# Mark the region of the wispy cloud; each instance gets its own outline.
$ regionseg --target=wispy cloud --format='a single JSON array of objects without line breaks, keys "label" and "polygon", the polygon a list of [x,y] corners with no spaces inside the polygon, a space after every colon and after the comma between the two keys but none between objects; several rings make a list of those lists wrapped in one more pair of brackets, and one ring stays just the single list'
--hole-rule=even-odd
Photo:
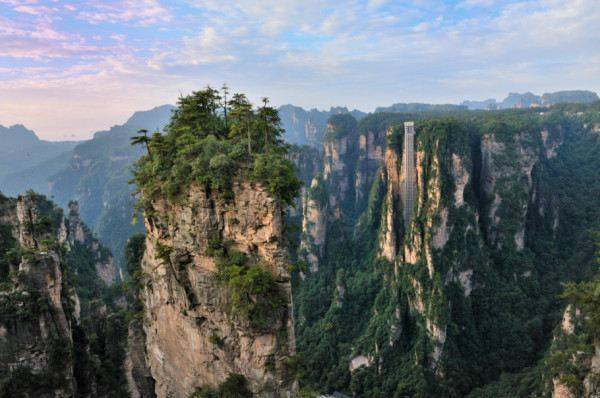
[{"label": "wispy cloud", "polygon": [[[26,123],[46,134],[88,133],[124,119],[131,111],[173,100],[177,95],[210,83],[216,85],[225,81],[255,96],[270,95],[276,103],[293,102],[306,106],[350,105],[367,110],[396,101],[420,101],[441,102],[497,96],[516,90],[547,91],[575,87],[599,90],[600,57],[596,26],[600,26],[600,3],[596,0],[506,0],[463,0],[457,3],[438,0],[403,2],[384,0],[263,0],[183,0],[175,2],[163,0],[101,0],[58,2],[54,0],[0,0],[0,123]],[[63,108],[71,109],[58,126],[55,115]],[[47,115],[34,109],[48,108]],[[88,116],[79,118],[79,110]]]},{"label": "wispy cloud", "polygon": [[105,2],[99,2],[93,6],[91,10],[82,11],[78,14],[78,18],[92,24],[108,23],[112,24],[125,23],[135,23],[144,26],[170,22],[172,18],[170,11],[156,0],[125,0],[127,1]]}]

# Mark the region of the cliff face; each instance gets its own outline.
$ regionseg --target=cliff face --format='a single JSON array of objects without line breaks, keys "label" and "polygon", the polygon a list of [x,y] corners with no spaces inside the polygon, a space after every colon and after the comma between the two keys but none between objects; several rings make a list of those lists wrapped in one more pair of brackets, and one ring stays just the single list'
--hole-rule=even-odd
[{"label": "cliff face", "polygon": [[[383,177],[387,182],[387,191],[385,201],[381,230],[381,234],[379,239],[380,255],[390,262],[394,261],[398,253],[399,245],[402,237],[399,233],[402,228],[400,224],[402,211],[401,210],[400,186],[401,182],[400,169],[400,157],[397,151],[392,148],[388,147],[385,152],[385,162],[383,170]],[[387,135],[391,136],[391,130],[389,130]]]},{"label": "cliff face", "polygon": [[324,143],[324,157],[323,180],[327,183],[328,199],[328,204],[331,208],[333,217],[339,219],[342,215],[342,209],[345,208],[344,204],[353,199],[357,144],[356,120],[350,115],[337,115],[330,120],[328,125]]},{"label": "cliff face", "polygon": [[551,348],[546,363],[550,365],[550,372],[553,376],[548,389],[551,394],[552,398],[594,398],[600,396],[600,340],[590,341],[589,331],[586,327],[586,319],[590,318],[580,310],[572,305],[568,305],[564,310],[562,319],[560,324],[555,332]]},{"label": "cliff face", "polygon": [[333,115],[338,114],[349,114],[358,119],[364,117],[366,113],[356,110],[350,111],[344,107],[332,107],[328,110],[322,111],[316,109],[306,110],[300,107],[289,105],[282,105],[278,110],[285,133],[284,135],[286,142],[299,145],[309,145],[316,148],[321,148],[323,138],[326,132],[328,118]]},{"label": "cliff face", "polygon": [[301,197],[302,203],[302,221],[301,225],[302,231],[300,245],[300,258],[307,263],[309,267],[308,271],[312,273],[319,271],[319,260],[322,256],[324,247],[327,229],[327,206],[326,199],[319,197],[318,193],[324,184],[322,180],[316,177],[312,181],[309,188],[303,188]]},{"label": "cliff face", "polygon": [[[151,373],[156,381],[156,392],[159,397],[187,397],[199,387],[215,387],[222,383],[232,374],[240,374],[247,379],[250,389],[259,397],[289,397],[296,389],[285,369],[286,359],[295,352],[291,302],[290,277],[285,249],[282,245],[283,221],[282,209],[279,203],[270,198],[263,188],[245,183],[235,183],[232,201],[225,202],[197,187],[190,188],[184,205],[160,200],[152,204],[160,218],[151,216],[145,220],[148,232],[142,265],[145,281],[141,296],[145,305],[144,329]],[[254,267],[260,267],[274,276],[277,286],[284,298],[282,307],[270,310],[268,324],[256,327],[253,322],[232,311],[232,291],[217,278],[220,266],[217,258],[207,250],[214,245],[215,239],[251,258]]]},{"label": "cliff face", "polygon": [[[302,231],[300,249],[300,256],[306,263],[309,271],[314,272],[318,270],[326,250],[328,232],[351,228],[366,209],[371,188],[381,176],[382,167],[393,153],[386,150],[394,126],[406,119],[407,115],[395,114],[375,114],[364,117],[358,122],[350,115],[343,114],[330,117],[323,141],[323,168],[314,171],[306,182],[302,197],[303,210]],[[392,168],[384,167],[384,172],[392,172]],[[387,189],[396,189],[392,184]]]},{"label": "cliff face", "polygon": [[[144,356],[132,340],[128,348],[127,334],[128,322],[126,314],[128,304],[116,285],[109,286],[115,279],[117,273],[109,253],[89,232],[78,216],[76,203],[71,203],[68,216],[64,216],[62,210],[41,195],[30,193],[11,200],[0,195],[0,396],[47,397],[89,397],[124,396],[128,391],[125,385],[125,351],[136,359],[131,369],[143,368]],[[141,380],[138,372],[132,376],[134,384]]]},{"label": "cliff face", "polygon": [[[316,231],[325,231],[318,271],[297,284],[298,349],[318,371],[308,372],[315,385],[334,388],[329,379],[347,377],[352,380],[346,390],[357,396],[414,396],[416,379],[428,386],[418,391],[427,396],[465,396],[479,383],[488,383],[505,370],[532,367],[550,336],[560,281],[577,276],[581,265],[589,261],[591,246],[578,243],[595,225],[596,206],[583,210],[574,203],[587,203],[598,191],[595,173],[597,140],[592,130],[591,116],[564,115],[559,111],[554,114],[514,112],[472,115],[472,120],[459,117],[433,117],[416,120],[414,179],[416,183],[413,221],[404,225],[402,187],[408,176],[403,163],[404,135],[400,117],[386,116],[390,121],[381,162],[378,149],[367,156],[367,135],[357,139],[359,149],[354,168],[358,176],[359,164],[370,159],[383,163],[379,171],[373,174],[371,190],[368,196],[361,183],[354,183],[354,203],[341,205],[345,228],[337,228],[332,208],[323,210],[328,216],[323,226],[315,222],[320,208],[309,216],[302,233],[317,237]],[[326,207],[338,202],[344,191],[323,184]],[[378,390],[369,386],[371,382],[405,387]],[[329,177],[346,167],[330,162]],[[569,250],[576,245],[583,254],[571,261]],[[335,325],[345,332],[328,331],[325,325]],[[324,353],[325,348],[340,360],[330,360]],[[548,290],[543,294],[534,286],[543,286]],[[593,188],[589,192],[580,189],[584,184]],[[346,376],[340,375],[340,368],[348,368]],[[457,374],[468,378],[458,382]]]},{"label": "cliff face", "polygon": [[65,220],[65,227],[67,231],[67,242],[70,247],[77,245],[81,245],[91,249],[95,268],[98,275],[103,282],[108,285],[115,283],[119,275],[117,267],[114,263],[112,256],[107,250],[102,248],[97,240],[82,221],[79,214],[79,206],[77,202],[71,201],[68,205],[69,212],[68,216]]},{"label": "cliff face", "polygon": [[[457,127],[451,140],[425,132],[417,137],[415,175],[418,190],[415,221],[402,230],[387,227],[394,214],[388,213],[382,223],[386,228],[380,243],[382,255],[395,264],[396,275],[409,280],[412,290],[408,295],[409,309],[421,318],[433,347],[430,353],[431,366],[441,377],[445,372],[437,367],[442,361],[447,334],[447,323],[453,318],[452,307],[457,304],[448,298],[448,286],[457,283],[466,299],[479,287],[474,281],[484,279],[481,273],[488,272],[483,264],[490,261],[486,254],[502,250],[518,253],[525,249],[527,214],[533,212],[553,217],[553,213],[542,208],[536,197],[533,170],[542,165],[561,144],[560,134],[554,134],[551,140],[542,138],[549,133],[541,130],[519,133],[500,139],[494,134],[483,134],[481,141],[469,142],[465,132]],[[394,194],[394,187],[406,180],[405,169],[398,172],[393,153],[389,155],[386,167],[388,178],[388,198],[396,198],[394,203],[387,202],[387,209],[402,207],[403,199]],[[427,274],[418,276],[406,276],[412,272],[401,269],[410,266],[423,268]],[[526,277],[532,273],[525,260],[518,272]],[[394,242],[401,242],[398,256],[393,258]],[[545,223],[555,223],[551,219]]]},{"label": "cliff face", "polygon": [[386,145],[387,130],[379,128],[372,128],[360,133],[358,140],[358,152],[356,168],[355,183],[356,200],[357,204],[365,200],[365,194],[373,182],[377,171],[384,161],[384,157]]},{"label": "cliff face", "polygon": [[77,297],[73,288],[64,282],[64,261],[59,248],[58,229],[53,219],[62,217],[56,209],[50,208],[33,196],[20,197],[16,200],[0,197],[0,226],[3,230],[1,261],[3,267],[2,284],[0,290],[0,386],[2,393],[11,396],[68,397],[75,395],[76,387],[71,350],[73,346],[72,324],[76,322],[76,309]]},{"label": "cliff face", "polygon": [[351,115],[341,114],[331,118],[327,126],[327,130],[323,144],[323,163],[322,170],[315,170],[303,189],[301,197],[302,209],[302,231],[299,249],[299,256],[307,265],[307,271],[313,273],[318,271],[326,243],[327,226],[345,218],[351,218],[353,211],[347,206],[353,203],[356,177],[355,172],[358,139],[356,120]]}]

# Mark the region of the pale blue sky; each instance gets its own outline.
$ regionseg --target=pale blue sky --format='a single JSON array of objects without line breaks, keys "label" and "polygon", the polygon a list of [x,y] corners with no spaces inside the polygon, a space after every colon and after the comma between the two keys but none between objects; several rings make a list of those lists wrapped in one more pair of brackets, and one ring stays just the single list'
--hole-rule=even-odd
[{"label": "pale blue sky", "polygon": [[588,89],[600,92],[600,0],[533,0],[525,1],[469,0],[446,1],[428,0],[410,1],[218,0],[144,0],[106,1],[0,0],[0,125],[23,123],[46,139],[88,138],[93,132],[124,121],[134,111],[174,102],[179,95],[209,84],[219,86],[226,81],[234,90],[248,93],[252,100],[268,95],[276,105],[291,103],[306,107],[327,108],[335,104],[368,111],[395,102],[459,102],[465,99],[502,98],[510,91],[541,93],[566,89]]}]

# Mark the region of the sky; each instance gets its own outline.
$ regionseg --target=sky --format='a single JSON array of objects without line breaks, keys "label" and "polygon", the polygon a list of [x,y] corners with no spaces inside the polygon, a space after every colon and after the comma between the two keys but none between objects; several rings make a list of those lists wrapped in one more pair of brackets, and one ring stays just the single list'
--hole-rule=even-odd
[{"label": "sky", "polygon": [[538,94],[567,89],[587,89],[600,92],[600,0],[457,0],[453,1],[319,0],[131,0],[119,1],[97,0],[0,0],[0,125],[24,124],[46,140],[87,139],[95,132],[123,122],[134,112],[177,101],[177,97],[209,85],[219,87],[226,82],[232,91],[245,93],[256,102],[266,95],[275,106],[290,103],[308,108],[325,108],[341,105],[368,111],[397,102],[458,103],[465,99],[504,98],[508,92],[531,91]]}]

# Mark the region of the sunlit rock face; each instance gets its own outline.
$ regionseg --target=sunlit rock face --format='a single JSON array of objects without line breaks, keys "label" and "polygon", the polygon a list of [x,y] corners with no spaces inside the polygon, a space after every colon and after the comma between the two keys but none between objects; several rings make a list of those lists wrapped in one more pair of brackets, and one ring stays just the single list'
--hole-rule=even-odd
[{"label": "sunlit rock face", "polygon": [[[295,352],[293,324],[291,316],[291,291],[287,254],[283,246],[283,217],[281,205],[272,199],[260,186],[240,182],[233,187],[233,200],[225,202],[197,187],[190,188],[184,205],[160,200],[152,205],[159,217],[147,217],[146,224],[148,232],[142,268],[148,280],[141,296],[145,304],[144,328],[146,335],[146,345],[151,372],[156,382],[156,392],[159,397],[176,397],[187,398],[197,387],[208,386],[216,387],[232,373],[244,375],[255,395],[263,397],[289,397],[295,390],[294,384],[285,374],[286,359]],[[279,288],[284,292],[288,305],[269,326],[258,330],[252,327],[250,321],[231,315],[227,289],[216,279],[217,266],[214,258],[206,254],[208,241],[216,235],[236,249],[257,260],[256,266],[264,267],[275,276]],[[162,257],[157,252],[160,247],[169,248],[168,258]]]}]

